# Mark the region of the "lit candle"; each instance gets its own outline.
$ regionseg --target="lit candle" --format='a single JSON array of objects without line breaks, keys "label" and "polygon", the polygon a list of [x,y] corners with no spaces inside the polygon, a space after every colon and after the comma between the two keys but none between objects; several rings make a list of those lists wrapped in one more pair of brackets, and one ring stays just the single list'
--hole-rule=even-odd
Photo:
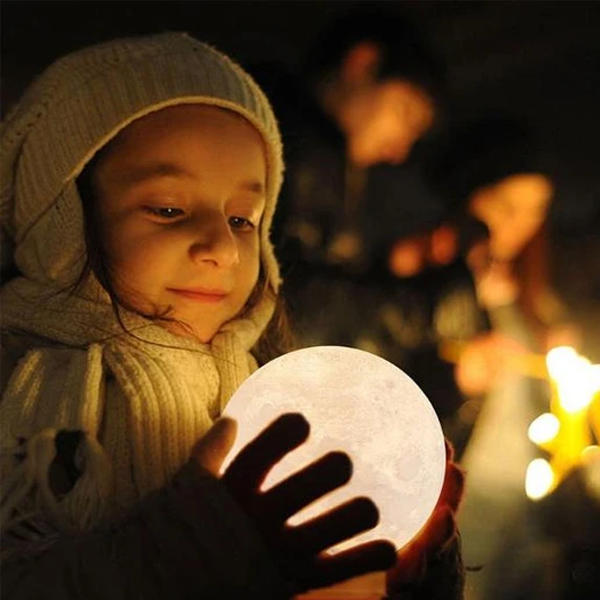
[{"label": "lit candle", "polygon": [[600,378],[596,372],[597,366],[591,365],[589,360],[579,355],[572,347],[558,347],[551,350],[547,356],[548,371],[551,378],[552,392],[551,409],[561,423],[555,447],[556,451],[553,458],[553,466],[558,477],[562,478],[569,469],[580,463],[582,450],[591,444],[591,434],[588,418],[588,410],[595,393],[600,389]]}]

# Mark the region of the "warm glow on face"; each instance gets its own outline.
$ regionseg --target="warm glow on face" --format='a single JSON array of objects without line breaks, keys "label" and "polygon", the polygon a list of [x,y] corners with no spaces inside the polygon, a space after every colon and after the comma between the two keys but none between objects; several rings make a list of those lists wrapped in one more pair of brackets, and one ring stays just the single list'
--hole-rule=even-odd
[{"label": "warm glow on face", "polygon": [[591,365],[589,360],[579,354],[571,347],[562,346],[553,349],[548,353],[546,361],[549,373],[556,384],[561,408],[570,413],[576,413],[586,408],[591,402],[595,394],[600,391],[600,365]]},{"label": "warm glow on face", "polygon": [[179,322],[164,321],[159,323],[183,336],[188,332],[177,323],[182,322],[200,341],[209,342],[224,323],[235,317],[244,307],[258,279],[259,267],[259,229],[264,207],[267,170],[263,142],[258,132],[240,116],[219,108],[201,105],[177,105],[146,115],[125,128],[103,155],[94,173],[94,180],[98,198],[103,241],[115,288],[120,299],[127,305],[147,314],[167,314]]},{"label": "warm glow on face", "polygon": [[446,464],[443,432],[433,408],[418,386],[402,371],[384,359],[357,349],[332,346],[320,346],[291,352],[265,365],[244,382],[231,399],[223,414],[238,420],[238,439],[224,464],[223,470],[241,448],[278,416],[286,412],[301,412],[311,424],[311,435],[304,445],[288,455],[272,469],[262,487],[267,489],[331,450],[341,450],[348,453],[353,463],[353,475],[350,482],[302,511],[289,521],[291,525],[301,523],[355,496],[370,496],[378,506],[381,519],[377,527],[335,547],[333,552],[376,538],[390,539],[399,548],[406,544],[421,528],[431,514],[441,491]]},{"label": "warm glow on face", "polygon": [[552,467],[545,459],[540,458],[534,460],[528,465],[526,475],[525,488],[527,496],[533,500],[539,500],[548,494],[554,483],[554,475]]},{"label": "warm glow on face", "polygon": [[530,425],[528,431],[528,436],[531,441],[539,445],[547,443],[554,439],[558,433],[560,427],[560,423],[557,417],[550,413],[544,413],[535,419]]}]

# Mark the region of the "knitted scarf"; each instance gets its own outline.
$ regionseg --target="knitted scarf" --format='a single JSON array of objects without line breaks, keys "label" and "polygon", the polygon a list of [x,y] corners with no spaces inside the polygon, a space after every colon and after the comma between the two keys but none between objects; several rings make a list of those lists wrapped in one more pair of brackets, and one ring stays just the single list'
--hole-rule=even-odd
[{"label": "knitted scarf", "polygon": [[[250,351],[272,314],[273,303],[265,296],[247,317],[227,322],[208,345],[174,335],[152,321],[123,310],[121,316],[127,332],[118,322],[106,294],[95,281],[77,294],[57,292],[20,277],[3,288],[0,297],[3,306],[2,325],[5,331],[26,333],[38,339],[14,370],[0,408],[0,426],[3,461],[2,511],[4,523],[29,521],[41,512],[50,518],[53,530],[84,530],[119,515],[149,492],[163,486],[186,461],[195,442],[205,433],[240,383],[257,367]],[[56,455],[56,434],[62,430],[83,432],[83,437],[77,451],[76,465],[81,474],[71,492],[58,499],[50,489],[49,468]]]}]

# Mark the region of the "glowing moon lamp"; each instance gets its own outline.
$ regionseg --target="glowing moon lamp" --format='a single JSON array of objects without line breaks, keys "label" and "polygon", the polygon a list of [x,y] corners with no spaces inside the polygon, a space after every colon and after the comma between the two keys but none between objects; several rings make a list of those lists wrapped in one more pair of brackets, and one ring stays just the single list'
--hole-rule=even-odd
[{"label": "glowing moon lamp", "polygon": [[446,465],[444,438],[439,421],[428,399],[411,378],[391,363],[373,354],[353,348],[334,346],[317,346],[294,351],[267,363],[244,382],[231,398],[223,413],[238,422],[238,437],[223,466],[223,471],[241,448],[276,418],[285,412],[301,412],[310,423],[311,433],[306,443],[289,454],[272,469],[261,489],[266,490],[331,450],[343,450],[353,461],[353,476],[349,483],[310,505],[289,520],[289,525],[297,525],[356,496],[370,496],[381,511],[378,526],[330,549],[331,554],[376,538],[389,539],[400,549],[420,530],[433,511],[441,491]]}]

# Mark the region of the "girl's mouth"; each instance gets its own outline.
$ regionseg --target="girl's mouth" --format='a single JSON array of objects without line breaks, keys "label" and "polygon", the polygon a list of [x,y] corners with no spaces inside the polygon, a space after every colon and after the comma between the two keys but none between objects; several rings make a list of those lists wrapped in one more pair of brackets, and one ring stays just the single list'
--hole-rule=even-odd
[{"label": "girl's mouth", "polygon": [[226,292],[220,290],[196,289],[180,289],[168,288],[168,291],[173,293],[183,298],[199,302],[214,303],[220,302],[227,296]]}]

